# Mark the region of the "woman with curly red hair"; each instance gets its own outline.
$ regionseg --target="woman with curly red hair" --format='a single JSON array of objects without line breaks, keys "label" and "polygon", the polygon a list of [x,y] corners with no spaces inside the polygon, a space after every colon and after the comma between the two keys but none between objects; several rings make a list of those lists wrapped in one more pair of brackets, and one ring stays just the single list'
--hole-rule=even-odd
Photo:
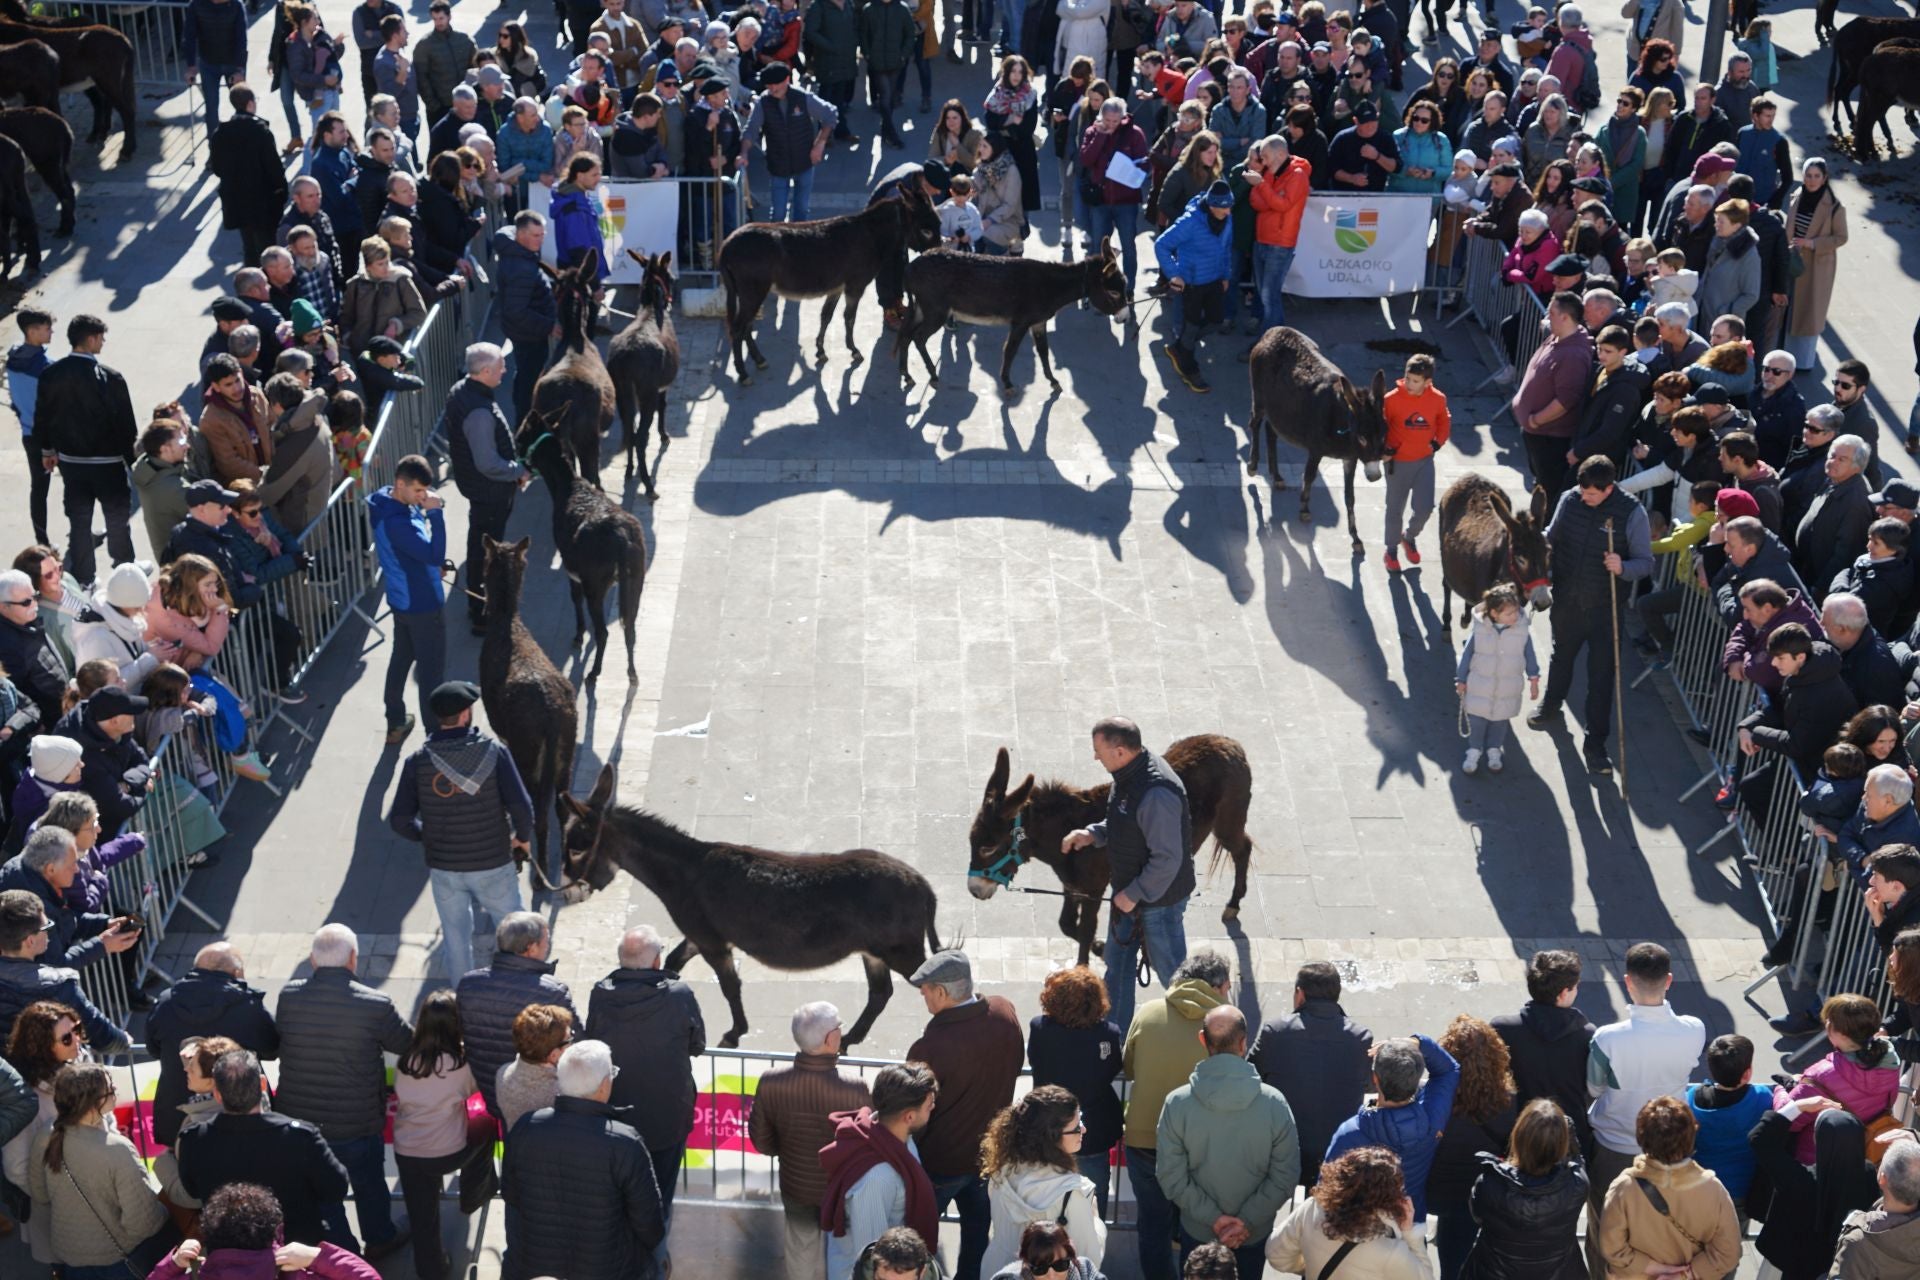
[{"label": "woman with curly red hair", "polygon": [[1123,1031],[1108,1018],[1109,1000],[1101,977],[1085,965],[1053,971],[1044,982],[1040,998],[1042,1013],[1030,1021],[1028,1055],[1035,1086],[1059,1085],[1078,1099],[1085,1130],[1075,1162],[1078,1172],[1092,1182],[1102,1217],[1108,1206],[1111,1150],[1122,1134],[1123,1112],[1113,1086],[1122,1066]]},{"label": "woman with curly red hair", "polygon": [[1325,1164],[1311,1196],[1286,1219],[1267,1244],[1267,1261],[1277,1270],[1294,1275],[1321,1276],[1331,1269],[1337,1256],[1341,1261],[1340,1280],[1433,1280],[1424,1248],[1407,1242],[1413,1231],[1414,1207],[1407,1193],[1399,1158],[1383,1147],[1361,1147]]},{"label": "woman with curly red hair", "polygon": [[1441,1280],[1456,1280],[1477,1234],[1475,1219],[1469,1210],[1470,1193],[1483,1167],[1478,1153],[1506,1151],[1517,1116],[1517,1089],[1511,1072],[1508,1045],[1487,1021],[1462,1014],[1450,1023],[1438,1042],[1460,1065],[1460,1080],[1449,1119],[1439,1141],[1427,1185],[1428,1213],[1439,1216],[1433,1233]]}]

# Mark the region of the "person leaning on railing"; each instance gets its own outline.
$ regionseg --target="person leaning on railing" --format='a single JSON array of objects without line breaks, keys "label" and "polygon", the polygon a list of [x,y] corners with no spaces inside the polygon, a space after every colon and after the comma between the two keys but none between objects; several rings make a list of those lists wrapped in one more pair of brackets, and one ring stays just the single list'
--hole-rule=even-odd
[{"label": "person leaning on railing", "polygon": [[1678,613],[1687,591],[1703,592],[1703,578],[1696,572],[1694,548],[1705,540],[1715,526],[1717,518],[1714,504],[1719,491],[1719,481],[1709,479],[1693,482],[1689,499],[1690,520],[1673,527],[1667,534],[1651,543],[1655,557],[1674,556],[1673,568],[1666,585],[1643,594],[1634,603],[1646,634],[1635,641],[1636,648],[1647,657],[1650,668],[1665,669],[1672,661],[1675,638],[1669,618]]}]

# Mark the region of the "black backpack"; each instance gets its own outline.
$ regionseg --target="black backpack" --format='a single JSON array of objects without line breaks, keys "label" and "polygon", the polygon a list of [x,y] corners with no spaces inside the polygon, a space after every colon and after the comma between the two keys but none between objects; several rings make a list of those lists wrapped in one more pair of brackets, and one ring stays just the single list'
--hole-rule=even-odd
[{"label": "black backpack", "polygon": [[1597,109],[1602,103],[1602,85],[1595,52],[1591,48],[1569,42],[1582,60],[1582,70],[1579,83],[1573,90],[1572,97],[1575,108],[1583,113]]}]

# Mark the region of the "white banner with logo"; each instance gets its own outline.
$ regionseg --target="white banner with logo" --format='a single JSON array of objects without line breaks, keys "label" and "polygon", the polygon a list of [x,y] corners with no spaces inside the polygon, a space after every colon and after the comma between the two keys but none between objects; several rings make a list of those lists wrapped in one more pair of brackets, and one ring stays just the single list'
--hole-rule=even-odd
[{"label": "white banner with logo", "polygon": [[1294,257],[1283,291],[1301,297],[1381,297],[1417,291],[1424,281],[1433,208],[1432,196],[1371,194],[1350,196],[1313,194],[1307,202]]},{"label": "white banner with logo", "polygon": [[[668,180],[646,182],[603,180],[596,190],[602,209],[600,228],[612,284],[640,284],[643,271],[625,252],[629,248],[643,255],[662,252],[675,256],[674,267],[677,272],[677,237],[681,184]],[[535,182],[529,186],[528,208],[549,216],[553,191]],[[541,257],[550,265],[557,265],[556,242],[549,229]]]}]

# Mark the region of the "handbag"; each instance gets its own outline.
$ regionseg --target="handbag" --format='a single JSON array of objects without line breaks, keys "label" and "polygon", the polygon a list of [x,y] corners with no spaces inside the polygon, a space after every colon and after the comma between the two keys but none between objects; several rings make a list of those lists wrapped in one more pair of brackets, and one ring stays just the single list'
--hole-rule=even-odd
[{"label": "handbag", "polygon": [[1081,166],[1076,171],[1076,195],[1084,207],[1095,207],[1104,206],[1106,202],[1103,188],[1100,183],[1096,182],[1085,167]]},{"label": "handbag", "polygon": [[1806,259],[1801,249],[1796,246],[1791,246],[1789,251],[1788,276],[1796,279],[1804,275],[1807,269]]},{"label": "handbag", "polygon": [[1909,1136],[1906,1127],[1891,1109],[1865,1124],[1867,1159],[1877,1166],[1893,1143]]}]

